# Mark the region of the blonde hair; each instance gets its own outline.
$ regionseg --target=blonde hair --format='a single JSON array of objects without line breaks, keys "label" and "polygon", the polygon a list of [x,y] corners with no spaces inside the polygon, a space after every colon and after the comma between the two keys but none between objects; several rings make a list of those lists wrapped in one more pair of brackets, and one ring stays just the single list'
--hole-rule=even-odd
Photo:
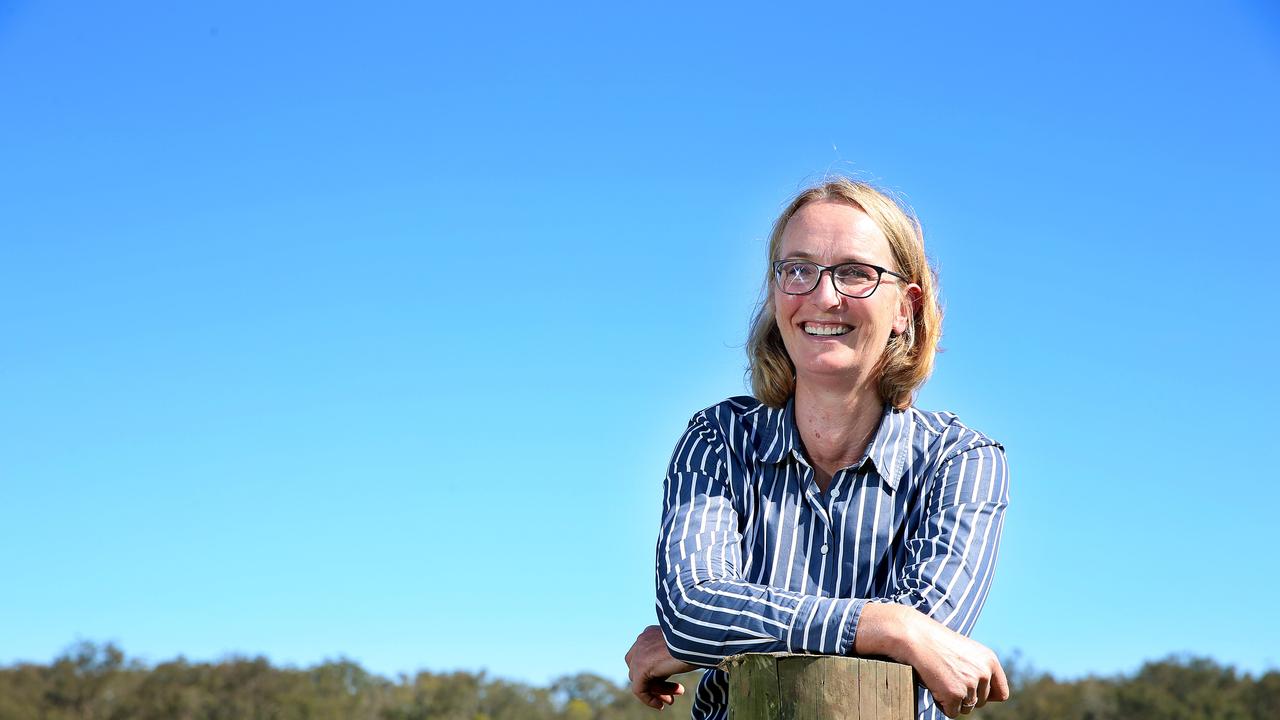
[{"label": "blonde hair", "polygon": [[795,367],[785,348],[776,320],[773,299],[773,262],[777,260],[783,233],[789,220],[804,205],[817,201],[846,202],[864,211],[886,236],[898,271],[919,287],[922,293],[912,304],[912,318],[905,331],[891,336],[877,366],[878,392],[881,400],[899,409],[909,408],[916,392],[930,375],[941,334],[942,312],[938,301],[937,278],[926,257],[921,226],[910,210],[870,185],[838,176],[803,191],[792,200],[775,222],[770,237],[763,299],[753,319],[748,344],[749,372],[753,394],[768,406],[782,407],[795,390]]}]

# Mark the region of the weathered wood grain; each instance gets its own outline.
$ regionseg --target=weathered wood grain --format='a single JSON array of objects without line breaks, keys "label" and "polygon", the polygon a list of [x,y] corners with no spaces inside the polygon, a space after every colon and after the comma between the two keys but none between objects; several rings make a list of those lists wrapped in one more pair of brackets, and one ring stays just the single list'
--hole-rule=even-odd
[{"label": "weathered wood grain", "polygon": [[775,656],[767,654],[748,654],[731,657],[721,665],[728,670],[730,703],[729,710],[729,720],[752,720],[769,718],[773,720],[779,717],[781,704]]},{"label": "weathered wood grain", "polygon": [[729,720],[915,720],[915,692],[912,669],[907,665],[870,659],[804,655],[768,654],[746,654],[730,658],[720,665],[729,675]]}]

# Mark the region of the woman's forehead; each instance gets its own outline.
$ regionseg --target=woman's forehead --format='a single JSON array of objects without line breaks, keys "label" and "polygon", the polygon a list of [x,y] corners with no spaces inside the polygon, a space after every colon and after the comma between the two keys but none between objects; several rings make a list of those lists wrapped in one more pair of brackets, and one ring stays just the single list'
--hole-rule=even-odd
[{"label": "woman's forehead", "polygon": [[779,257],[805,257],[832,261],[859,260],[881,264],[889,259],[889,243],[883,232],[865,212],[852,204],[830,201],[815,201],[804,205],[791,216],[784,229],[779,250]]}]

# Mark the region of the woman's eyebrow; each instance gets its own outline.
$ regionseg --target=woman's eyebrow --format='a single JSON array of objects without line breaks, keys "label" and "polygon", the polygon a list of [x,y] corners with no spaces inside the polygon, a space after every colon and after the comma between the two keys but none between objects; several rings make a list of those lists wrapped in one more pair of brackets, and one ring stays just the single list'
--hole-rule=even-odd
[{"label": "woman's eyebrow", "polygon": [[[781,259],[795,259],[812,261],[816,262],[816,255],[804,250],[794,251],[786,255]],[[874,264],[869,261],[859,257],[853,256],[846,256],[837,260],[836,265],[849,263]]]}]

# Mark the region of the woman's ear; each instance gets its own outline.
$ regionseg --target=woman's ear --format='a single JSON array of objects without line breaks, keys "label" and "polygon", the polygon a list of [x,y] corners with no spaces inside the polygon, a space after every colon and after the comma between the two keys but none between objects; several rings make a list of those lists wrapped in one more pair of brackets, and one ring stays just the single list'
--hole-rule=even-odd
[{"label": "woman's ear", "polygon": [[902,335],[912,324],[915,314],[919,307],[923,294],[921,289],[916,283],[910,283],[901,294],[901,297],[894,320],[893,331],[895,335]]}]

